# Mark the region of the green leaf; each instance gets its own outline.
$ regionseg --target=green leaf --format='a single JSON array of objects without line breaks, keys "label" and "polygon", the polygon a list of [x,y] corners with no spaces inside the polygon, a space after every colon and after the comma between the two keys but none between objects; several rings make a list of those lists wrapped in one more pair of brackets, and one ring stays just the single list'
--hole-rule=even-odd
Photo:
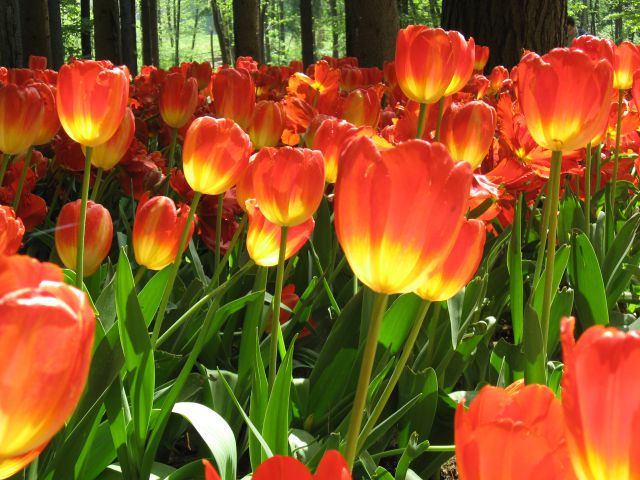
[{"label": "green leaf", "polygon": [[331,212],[326,197],[323,197],[316,215],[316,221],[313,233],[313,242],[314,244],[323,269],[327,269],[331,260],[331,254],[334,231],[331,222]]},{"label": "green leaf", "polygon": [[[268,383],[257,337],[257,330],[255,333],[256,338],[255,343],[253,377],[250,401],[249,419],[256,425],[264,425],[265,418],[268,401]],[[262,448],[260,442],[255,435],[249,432],[249,451],[252,470],[255,471],[262,461],[268,457]]]},{"label": "green leaf", "polygon": [[288,455],[288,435],[290,418],[289,414],[292,377],[292,363],[294,346],[292,344],[285,356],[279,368],[268,400],[262,432],[264,438],[275,455]]},{"label": "green leaf", "polygon": [[156,313],[158,308],[167,283],[171,268],[171,266],[169,266],[164,269],[156,273],[140,292],[138,298],[145,324],[148,328]]},{"label": "green leaf", "polygon": [[545,350],[543,347],[543,339],[540,320],[536,311],[531,305],[527,304],[525,308],[524,323],[524,327],[523,348],[525,360],[525,378],[527,383],[535,383],[546,384],[546,367]]},{"label": "green leaf", "polygon": [[561,317],[570,316],[572,311],[574,300],[574,293],[573,289],[565,287],[555,295],[551,308],[550,322],[548,335],[547,348],[548,356],[552,357],[559,345],[560,337],[560,323]]},{"label": "green leaf", "polygon": [[385,313],[378,342],[387,349],[391,354],[395,355],[403,346],[423,300],[413,293],[410,293],[399,296]]},{"label": "green leaf", "polygon": [[411,368],[404,371],[399,383],[399,403],[405,402],[419,393],[422,393],[422,397],[418,403],[409,411],[401,424],[402,425],[398,437],[398,443],[403,447],[407,445],[411,432],[417,432],[420,438],[428,438],[431,432],[434,420],[438,402],[438,383],[436,374],[433,368],[427,368],[426,370],[414,372]]},{"label": "green leaf", "polygon": [[523,318],[524,304],[521,237],[522,195],[517,200],[513,227],[507,255],[507,265],[509,273],[510,295],[511,320],[514,333],[514,340],[516,345],[521,343],[523,334]]}]

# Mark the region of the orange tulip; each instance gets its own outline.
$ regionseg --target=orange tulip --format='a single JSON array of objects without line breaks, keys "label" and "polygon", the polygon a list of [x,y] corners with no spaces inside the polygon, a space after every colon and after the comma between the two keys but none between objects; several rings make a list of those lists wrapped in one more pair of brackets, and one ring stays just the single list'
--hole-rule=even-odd
[{"label": "orange tulip", "polygon": [[[117,165],[127,152],[135,134],[135,118],[131,109],[127,107],[121,124],[113,136],[106,142],[94,147],[91,159],[91,164],[96,167],[106,170],[110,170]],[[82,149],[86,155],[86,148],[83,144]]]},{"label": "orange tulip", "polygon": [[454,74],[444,94],[445,96],[449,96],[463,89],[473,75],[473,71],[475,59],[475,41],[471,37],[467,42],[463,35],[456,31],[449,31],[448,34],[454,47],[454,55],[453,60],[455,67]]},{"label": "orange tulip", "polygon": [[254,177],[254,194],[263,215],[271,222],[281,226],[295,226],[305,222],[315,213],[322,199],[325,179],[324,160],[321,152],[302,148],[285,147],[280,149],[272,148],[263,148],[255,158]]},{"label": "orange tulip", "polygon": [[241,177],[248,164],[252,148],[249,137],[232,119],[215,119],[211,117],[200,117],[193,121],[186,134],[183,150],[183,166],[185,177],[190,186],[193,190],[204,194],[215,195],[223,193],[234,185]]},{"label": "orange tulip", "polygon": [[210,464],[210,462],[204,459],[202,461],[204,466],[205,472],[205,480],[220,480],[220,478],[214,467]]},{"label": "orange tulip", "polygon": [[347,121],[334,119],[328,119],[323,121],[313,137],[312,149],[322,151],[324,157],[326,178],[326,183],[335,183],[338,171],[338,161],[341,153],[348,141],[358,135],[359,130]]},{"label": "orange tulip", "polygon": [[320,462],[316,471],[315,475],[311,475],[306,466],[297,460],[291,457],[281,456],[274,456],[262,463],[256,470],[252,480],[351,480],[351,474],[348,465],[342,456],[336,451],[327,451]]},{"label": "orange tulip", "polygon": [[589,35],[581,35],[573,39],[571,46],[571,50],[581,50],[591,57],[591,59],[597,62],[603,59],[607,60],[613,67],[614,63],[614,54],[616,47],[615,43],[609,39],[602,38]]},{"label": "orange tulip", "polygon": [[371,138],[360,137],[351,141],[342,155],[335,190],[334,211],[337,236],[350,266],[357,277],[374,291],[382,293],[401,293],[415,291],[438,266],[453,247],[463,222],[463,216],[466,211],[472,176],[469,164],[464,162],[455,163],[441,143],[430,144],[421,140],[409,140],[393,148],[379,151]]},{"label": "orange tulip", "polygon": [[194,78],[186,78],[181,72],[175,72],[167,75],[164,80],[161,89],[158,107],[163,120],[169,127],[179,129],[183,127],[191,118],[195,111],[198,103],[198,81]]},{"label": "orange tulip", "polygon": [[476,44],[475,47],[475,51],[474,70],[479,72],[483,71],[488,61],[490,51],[489,47],[485,46],[481,46]]},{"label": "orange tulip", "polygon": [[344,100],[342,107],[342,118],[358,127],[363,126],[368,126],[376,128],[380,119],[381,109],[381,102],[380,95],[376,87],[371,87],[366,89],[357,89],[352,91]]},{"label": "orange tulip", "polygon": [[562,400],[565,417],[566,431],[569,452],[578,480],[634,480],[640,478],[640,385],[637,381],[637,370],[640,363],[640,331],[625,333],[616,329],[597,326],[587,329],[576,343],[574,339],[574,318],[564,318],[561,324],[561,334],[565,367],[562,383]]},{"label": "orange tulip", "polygon": [[6,154],[14,155],[22,153],[32,146],[39,132],[44,112],[43,102],[37,89],[30,85],[22,87],[12,84],[4,85],[0,82],[0,151]]},{"label": "orange tulip", "polygon": [[541,57],[534,53],[527,54],[521,61],[517,68],[517,82],[518,94],[521,110],[525,117],[528,130],[539,146],[554,151],[568,151],[582,148],[605,128],[609,113],[612,76],[612,66],[605,60],[593,62],[588,55],[580,50],[555,49]]},{"label": "orange tulip", "polygon": [[442,120],[441,141],[448,149],[453,159],[457,161],[467,161],[474,169],[478,167],[488,152],[494,137],[497,116],[494,108],[481,101],[473,101],[466,104],[453,104],[445,113]]},{"label": "orange tulip", "polygon": [[436,268],[423,284],[414,292],[422,298],[433,302],[447,300],[452,297],[468,283],[476,271],[481,261],[486,237],[486,230],[483,222],[478,220],[469,220],[465,219],[452,250],[442,260],[440,266]]},{"label": "orange tulip", "polygon": [[[84,249],[83,272],[85,277],[90,275],[97,271],[109,252],[113,236],[113,225],[110,213],[105,207],[92,201],[88,201],[87,207],[86,228],[84,239]],[[55,242],[58,255],[66,267],[75,271],[79,222],[81,201],[77,200],[63,206],[58,217],[55,233]]]},{"label": "orange tulip", "polygon": [[625,40],[615,48],[614,56],[613,89],[626,90],[631,88],[633,83],[633,74],[640,69],[640,46],[634,44]]},{"label": "orange tulip", "polygon": [[25,228],[21,219],[16,216],[12,208],[7,206],[0,206],[0,254],[11,255],[15,254],[19,249],[25,232]]},{"label": "orange tulip", "polygon": [[563,414],[560,402],[549,388],[541,385],[519,385],[507,390],[491,386],[484,387],[472,402],[467,412],[460,403],[455,416],[455,438],[458,472],[461,480],[509,480],[516,479],[526,480],[549,479],[558,480],[574,478],[571,471],[563,429]]},{"label": "orange tulip", "polygon": [[[281,227],[268,221],[262,213],[255,199],[251,199],[246,201],[246,209],[249,220],[246,242],[248,254],[257,265],[266,266],[274,266],[278,264],[281,235]],[[287,239],[285,254],[285,261],[295,255],[311,236],[315,223],[313,217],[309,217],[306,221],[289,229]]]},{"label": "orange tulip", "polygon": [[0,256],[0,360],[5,367],[0,370],[0,384],[2,388],[0,399],[0,417],[2,421],[0,432],[0,478],[6,478],[22,468],[37,455],[70,416],[81,396],[87,379],[92,349],[95,319],[89,300],[85,293],[64,284],[61,269],[51,264],[43,264],[29,257],[16,255],[10,257]]},{"label": "orange tulip", "polygon": [[122,121],[128,101],[129,87],[128,75],[123,68],[115,67],[109,62],[86,60],[81,61],[75,60],[73,62],[62,66],[59,72],[56,95],[56,103],[59,117],[63,128],[72,139],[85,146],[94,147],[108,141],[115,133]]},{"label": "orange tulip", "polygon": [[276,146],[279,142],[285,127],[286,117],[282,105],[278,102],[263,100],[256,104],[248,131],[254,148],[258,150],[264,147],[271,147]]},{"label": "orange tulip", "polygon": [[[138,205],[136,212],[133,229],[133,245],[136,262],[141,265],[151,270],[161,270],[174,262],[178,254],[181,238],[189,213],[189,207],[184,205],[177,209],[173,200],[164,196],[157,196],[149,198],[145,194]],[[193,233],[194,225],[192,221],[185,249],[189,242]]]},{"label": "orange tulip", "polygon": [[245,203],[246,201],[255,197],[254,192],[254,159],[258,154],[256,153],[251,156],[248,166],[244,171],[241,178],[237,183],[235,191],[236,196],[236,200],[241,209],[246,211],[246,207]]},{"label": "orange tulip", "polygon": [[640,109],[640,70],[634,74],[634,80],[632,90],[632,95],[636,105],[636,109]]},{"label": "orange tulip", "polygon": [[240,127],[246,130],[250,123],[256,101],[255,86],[250,72],[243,68],[238,69],[232,68],[225,68],[220,71],[214,76],[212,89],[213,97],[213,103],[217,116],[234,120]]},{"label": "orange tulip", "polygon": [[30,85],[38,90],[40,95],[43,107],[43,117],[32,145],[44,145],[49,143],[57,133],[60,127],[60,122],[57,111],[55,101],[55,89],[44,83],[37,82]]}]

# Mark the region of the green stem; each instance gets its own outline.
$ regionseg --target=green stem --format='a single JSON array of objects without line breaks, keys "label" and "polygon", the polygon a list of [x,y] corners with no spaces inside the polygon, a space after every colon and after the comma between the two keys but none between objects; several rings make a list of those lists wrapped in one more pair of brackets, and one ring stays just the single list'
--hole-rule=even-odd
[{"label": "green stem", "polygon": [[11,159],[11,155],[5,153],[3,156],[2,163],[0,166],[0,187],[2,187],[5,174]]},{"label": "green stem", "polygon": [[417,126],[416,137],[417,139],[421,139],[423,134],[427,104],[423,103],[420,103],[419,112],[418,122]]},{"label": "green stem", "polygon": [[601,177],[601,156],[602,148],[603,144],[599,144],[596,150],[595,161],[594,166],[596,173],[594,192],[596,192],[600,189]]},{"label": "green stem", "polygon": [[216,269],[209,285],[208,289],[215,288],[217,285],[221,273],[227,263],[229,258],[248,222],[248,218],[245,213],[242,218],[238,227],[234,233],[227,250]]},{"label": "green stem", "polygon": [[186,246],[191,224],[194,218],[195,213],[202,194],[199,192],[195,192],[190,207],[187,220],[183,230],[179,248],[163,294],[152,334],[151,341],[152,346],[155,350],[157,340],[159,336],[166,309],[173,287],[181,262],[184,250]]},{"label": "green stem", "polygon": [[218,284],[218,275],[215,275],[215,272],[218,272],[220,263],[221,239],[222,217],[224,196],[224,192],[218,195],[217,209],[216,216],[216,229],[215,233],[216,239],[215,251],[214,264],[214,277],[212,280],[215,286],[219,285]]},{"label": "green stem", "polygon": [[272,302],[271,333],[270,331],[270,350],[269,377],[269,392],[272,389],[275,381],[276,373],[278,350],[278,338],[280,335],[280,307],[284,276],[284,270],[286,251],[286,244],[288,233],[288,227],[284,225],[281,229],[281,234],[280,245],[276,277],[276,282],[274,296]]},{"label": "green stem", "polygon": [[377,293],[375,297],[372,310],[372,314],[366,339],[365,347],[355,396],[350,418],[346,441],[345,458],[351,470],[356,460],[359,433],[365,408],[370,380],[373,369],[378,340],[383,318],[389,298],[387,294]]},{"label": "green stem", "polygon": [[611,198],[610,202],[612,207],[612,211],[611,213],[613,227],[615,231],[616,217],[616,211],[615,206],[617,181],[619,166],[619,154],[620,148],[621,126],[623,109],[622,106],[623,104],[624,90],[620,89],[618,93],[618,110],[615,143],[614,162],[612,183],[611,192]]},{"label": "green stem", "polygon": [[91,168],[91,159],[93,148],[88,146],[87,145],[85,152],[85,161],[81,197],[81,204],[79,224],[77,245],[76,268],[76,287],[82,290],[83,278],[84,244],[85,237],[87,204],[89,193],[89,188]]},{"label": "green stem", "polygon": [[333,294],[327,280],[325,273],[323,269],[318,255],[313,242],[309,238],[309,245],[311,250],[312,256],[313,261],[316,269],[317,269],[322,280],[322,284],[331,305],[333,309],[339,317],[341,311]]},{"label": "green stem", "polygon": [[97,201],[99,191],[102,181],[103,172],[103,168],[98,168],[97,171],[94,183],[93,189],[91,193],[91,197],[90,197],[92,201]]},{"label": "green stem", "polygon": [[[406,448],[395,449],[386,451],[371,455],[372,459],[376,461],[385,458],[396,456],[400,456],[406,452]],[[426,450],[426,452],[455,452],[455,445],[430,445]]]},{"label": "green stem", "polygon": [[370,416],[367,420],[358,438],[358,442],[356,454],[362,449],[367,439],[381,415],[389,399],[403,372],[409,357],[413,351],[414,346],[428,312],[431,302],[424,299],[420,306],[412,328],[407,338],[400,357],[394,369],[389,381],[385,387]]},{"label": "green stem", "polygon": [[170,185],[169,180],[171,176],[171,172],[174,166],[175,162],[175,152],[177,140],[178,130],[179,129],[173,128],[171,130],[171,137],[169,153],[168,160],[167,174],[165,179],[164,194],[167,195],[169,190]]},{"label": "green stem", "polygon": [[539,241],[534,274],[533,279],[533,288],[535,289],[541,276],[544,257],[544,253],[546,248],[548,227],[549,227],[549,187],[548,186],[546,198],[543,205],[541,222],[539,234]]},{"label": "green stem", "polygon": [[435,132],[434,141],[438,142],[440,138],[440,133],[443,113],[444,109],[445,99],[447,97],[442,97],[439,101],[437,118],[436,121],[436,128]]},{"label": "green stem", "polygon": [[39,457],[36,457],[30,464],[28,468],[27,476],[27,480],[36,480],[38,479],[38,475]]},{"label": "green stem", "polygon": [[550,320],[551,307],[553,296],[553,289],[554,266],[556,247],[556,239],[559,196],[562,158],[562,152],[558,151],[552,153],[550,182],[549,191],[549,227],[547,241],[548,244],[545,270],[543,305],[542,310],[541,327],[544,353],[546,358],[546,349]]},{"label": "green stem", "polygon": [[134,282],[137,286],[141,281],[143,277],[147,270],[147,269],[144,265],[140,265],[138,269],[134,278]]},{"label": "green stem", "polygon": [[585,181],[584,198],[585,196],[584,209],[585,225],[584,232],[590,237],[590,227],[591,205],[591,177],[592,155],[592,146],[590,141],[586,148],[585,169],[585,173],[584,177]]},{"label": "green stem", "polygon": [[27,174],[29,170],[33,147],[29,147],[24,157],[23,166],[19,180],[18,186],[14,197],[12,206],[13,210],[17,213],[20,202],[23,189]]}]

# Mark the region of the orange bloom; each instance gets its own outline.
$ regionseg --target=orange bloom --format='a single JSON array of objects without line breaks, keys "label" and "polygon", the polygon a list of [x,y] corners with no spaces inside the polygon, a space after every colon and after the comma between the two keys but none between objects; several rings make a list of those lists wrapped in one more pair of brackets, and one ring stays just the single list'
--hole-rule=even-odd
[{"label": "orange bloom", "polygon": [[0,206],[0,254],[11,255],[15,254],[19,249],[25,232],[25,228],[21,219],[16,216],[12,208],[7,206]]},{"label": "orange bloom", "polygon": [[189,185],[193,190],[204,194],[215,195],[220,194],[232,187],[241,177],[248,164],[252,148],[249,136],[231,119],[215,119],[211,117],[200,117],[192,122],[187,132],[183,148],[183,166],[185,177]]},{"label": "orange bloom", "polygon": [[475,51],[474,70],[479,72],[483,71],[488,61],[490,50],[488,46],[482,46],[475,44]]},{"label": "orange bloom", "polygon": [[452,250],[441,260],[441,264],[429,275],[426,281],[414,292],[423,299],[433,301],[441,301],[450,299],[467,284],[475,273],[481,261],[486,237],[486,230],[483,222],[479,220],[469,220],[465,219]]},{"label": "orange bloom", "polygon": [[317,109],[320,113],[329,114],[333,114],[339,93],[340,71],[331,67],[324,59],[313,65],[311,77],[301,73],[296,73],[289,77],[287,90],[290,95],[296,97]]},{"label": "orange bloom", "polygon": [[540,385],[518,385],[507,390],[491,386],[485,386],[471,403],[467,412],[461,402],[455,414],[455,434],[456,456],[460,480],[510,480],[514,479],[529,480],[546,479],[560,480],[573,478],[568,457],[563,428],[563,414],[560,402],[548,387]]},{"label": "orange bloom", "polygon": [[334,210],[337,237],[353,271],[360,280],[376,292],[387,293],[401,293],[415,291],[438,266],[453,247],[463,222],[463,216],[466,211],[472,175],[470,165],[465,162],[454,163],[443,145],[438,143],[430,144],[421,140],[409,140],[393,148],[379,151],[371,138],[360,137],[351,141],[342,155],[335,189]]},{"label": "orange bloom", "polygon": [[344,100],[342,107],[342,117],[347,121],[358,127],[363,126],[377,127],[380,118],[381,110],[381,101],[380,94],[377,87],[371,87],[366,89],[357,89],[352,91]]},{"label": "orange bloom", "polygon": [[241,127],[246,130],[249,126],[256,101],[255,86],[251,75],[249,71],[243,68],[236,69],[232,68],[225,68],[213,76],[213,85],[212,89],[213,97],[213,103],[217,116],[234,120]]},{"label": "orange bloom", "polygon": [[463,105],[453,104],[445,113],[442,120],[441,141],[446,146],[455,161],[468,161],[474,169],[478,167],[488,152],[494,137],[497,116],[494,108],[481,101],[473,101]]},{"label": "orange bloom", "polygon": [[63,283],[62,273],[58,267],[40,262],[29,257],[18,256],[0,257],[0,347],[0,360],[5,367],[0,372],[2,391],[0,398],[0,417],[2,421],[0,432],[0,478],[5,478],[23,467],[36,456],[71,415],[83,391],[88,375],[94,333],[95,317],[88,298],[85,293]]},{"label": "orange bloom", "polygon": [[22,87],[12,84],[4,86],[0,82],[0,151],[6,154],[16,155],[25,151],[33,144],[39,132],[44,112],[43,102],[37,89],[30,85]]},{"label": "orange bloom", "polygon": [[[92,201],[88,201],[86,215],[86,228],[84,240],[84,251],[83,270],[85,278],[96,272],[108,254],[111,246],[113,235],[113,225],[110,213],[105,207]],[[58,217],[55,232],[55,243],[58,254],[64,265],[71,270],[76,270],[77,245],[81,200],[76,200],[63,206]]]},{"label": "orange bloom", "polygon": [[271,222],[281,226],[295,226],[305,222],[315,213],[322,199],[324,188],[325,177],[324,160],[321,152],[302,148],[283,147],[279,149],[273,148],[263,148],[254,159],[254,194],[263,215]]},{"label": "orange bloom", "polygon": [[[131,109],[127,107],[121,124],[113,136],[106,142],[94,147],[91,159],[91,164],[96,167],[106,170],[110,170],[117,165],[127,152],[133,140],[135,131],[135,118]],[[86,154],[86,148],[83,144],[82,149]]]},{"label": "orange bloom", "polygon": [[60,126],[60,122],[56,108],[54,88],[44,83],[37,82],[29,85],[37,89],[40,95],[43,107],[43,115],[40,127],[37,131],[36,137],[33,141],[33,145],[44,145],[50,142],[59,130]]},{"label": "orange bloom", "polygon": [[167,75],[164,80],[161,89],[158,107],[163,120],[169,127],[178,129],[183,127],[191,118],[195,111],[198,103],[198,81],[194,78],[186,78],[181,72],[175,72]]},{"label": "orange bloom", "polygon": [[220,480],[220,478],[218,474],[215,469],[208,460],[204,459],[203,458],[202,462],[204,466],[205,474],[205,480]]},{"label": "orange bloom", "polygon": [[625,40],[615,48],[614,56],[613,89],[627,90],[632,87],[634,73],[640,69],[640,46],[634,44]]},{"label": "orange bloom", "polygon": [[346,462],[339,452],[335,451],[327,451],[320,462],[316,471],[315,475],[311,475],[306,466],[294,458],[283,456],[275,456],[270,458],[261,464],[256,470],[252,480],[351,480],[351,476],[349,468]]},{"label": "orange bloom", "polygon": [[43,56],[29,55],[28,62],[28,68],[32,70],[45,70],[47,67],[47,61],[48,61],[47,57]]},{"label": "orange bloom", "polygon": [[235,190],[236,201],[242,210],[246,211],[246,207],[245,203],[246,201],[255,197],[254,192],[254,176],[253,172],[255,167],[254,160],[258,153],[251,155],[248,166],[244,171],[241,178],[237,183]]},{"label": "orange bloom", "polygon": [[561,332],[565,369],[562,381],[562,401],[564,410],[568,448],[576,475],[581,480],[628,480],[640,478],[640,384],[635,380],[640,362],[640,331],[625,333],[616,329],[597,326],[587,329],[576,343],[574,339],[574,318],[564,318],[561,325]]},{"label": "orange bloom", "polygon": [[348,141],[358,135],[359,130],[347,121],[334,119],[327,119],[322,122],[313,137],[313,143],[310,147],[323,153],[325,165],[326,183],[335,183],[338,171],[338,161],[341,153]]},{"label": "orange bloom", "polygon": [[284,130],[286,118],[283,106],[278,102],[263,100],[256,104],[252,117],[248,132],[250,136],[254,149],[258,150],[264,147],[272,147],[278,144]]},{"label": "orange bloom", "polygon": [[198,85],[198,90],[202,91],[208,87],[210,83],[212,74],[212,66],[210,62],[206,61],[200,63],[193,61],[195,62],[183,63],[181,66],[181,70],[184,75],[189,78],[195,78]]},{"label": "orange bloom", "polygon": [[[181,238],[188,217],[189,207],[185,205],[177,210],[173,200],[164,196],[149,197],[145,194],[138,205],[133,228],[133,245],[136,262],[151,270],[161,270],[175,261],[177,256]],[[190,226],[190,230],[185,250],[193,233],[194,227],[193,221]]]},{"label": "orange bloom", "polygon": [[517,68],[517,83],[520,106],[526,120],[527,128],[538,145],[553,151],[568,151],[582,148],[605,128],[609,113],[612,73],[611,65],[605,60],[595,62],[581,50],[555,49],[541,57],[534,53],[527,54],[521,61]]},{"label": "orange bloom", "polygon": [[499,94],[505,82],[510,82],[509,72],[504,66],[498,65],[493,68],[488,78],[489,82],[489,86],[488,93],[494,95]]},{"label": "orange bloom", "polygon": [[640,70],[635,73],[632,91],[632,95],[635,102],[637,110],[638,109],[640,109]]},{"label": "orange bloom", "polygon": [[591,59],[597,62],[603,59],[607,60],[613,67],[614,63],[614,54],[616,47],[615,43],[612,40],[588,35],[581,35],[573,39],[571,46],[571,50],[581,50],[590,56]]},{"label": "orange bloom", "polygon": [[475,43],[473,37],[466,41],[463,35],[456,31],[449,31],[448,34],[451,40],[453,46],[454,56],[453,60],[455,67],[454,74],[444,94],[446,96],[452,95],[463,89],[473,75],[475,56]]},{"label": "orange bloom", "polygon": [[128,73],[123,68],[115,67],[109,62],[88,60],[79,61],[75,59],[73,62],[62,66],[59,71],[56,95],[56,103],[59,117],[63,128],[71,138],[82,145],[94,147],[108,141],[115,133],[122,121],[128,101],[129,87]]},{"label": "orange bloom", "polygon": [[[279,252],[281,237],[281,227],[268,221],[262,213],[255,199],[251,199],[246,201],[246,209],[249,220],[246,242],[248,254],[257,265],[266,266],[274,266],[278,264]],[[309,217],[306,221],[289,229],[287,236],[287,243],[285,253],[285,260],[295,255],[311,236],[315,223],[313,217]]]}]

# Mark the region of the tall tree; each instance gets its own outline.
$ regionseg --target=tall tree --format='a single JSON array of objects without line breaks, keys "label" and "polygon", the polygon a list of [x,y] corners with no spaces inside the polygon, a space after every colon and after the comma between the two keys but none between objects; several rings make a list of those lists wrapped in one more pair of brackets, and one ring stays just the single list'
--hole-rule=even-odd
[{"label": "tall tree", "polygon": [[91,0],[80,0],[81,12],[81,40],[82,56],[89,59],[92,55],[92,45],[91,34],[92,27],[91,18]]},{"label": "tall tree", "polygon": [[62,34],[62,27],[60,5],[60,0],[48,0],[48,5],[49,25],[51,41],[51,68],[58,69],[64,62],[64,48]]},{"label": "tall tree", "polygon": [[49,24],[48,6],[46,0],[22,0],[21,5],[22,35],[23,60],[26,61],[30,55],[35,55],[47,57],[49,65],[51,62],[51,44]]},{"label": "tall tree", "polygon": [[262,59],[262,51],[260,39],[260,4],[259,0],[233,0],[234,35],[235,43],[235,56],[250,56],[261,63]]},{"label": "tall tree", "polygon": [[302,58],[305,67],[315,62],[314,45],[313,18],[312,5],[312,0],[299,0],[301,25],[302,49]]},{"label": "tall tree", "polygon": [[562,46],[564,41],[567,0],[488,0],[481,2],[474,0],[443,0],[442,25],[445,29],[458,30],[466,36],[473,36],[476,43],[490,47],[489,68],[501,64],[509,68],[518,63],[523,49],[532,50],[542,54],[555,47]]},{"label": "tall tree", "polygon": [[20,5],[19,0],[5,0],[0,3],[0,65],[8,67],[23,67],[22,42],[20,12]]},{"label": "tall tree", "polygon": [[97,59],[107,59],[118,65],[122,63],[121,39],[120,20],[118,0],[93,0],[94,31],[95,51],[95,55]]},{"label": "tall tree", "polygon": [[177,0],[177,3],[174,10],[175,14],[174,20],[175,32],[175,47],[174,64],[179,66],[179,61],[180,59],[179,54],[180,34],[181,12],[181,0]]},{"label": "tall tree", "polygon": [[218,39],[223,64],[231,64],[232,61],[230,45],[226,27],[217,0],[211,0],[211,5],[214,24]]},{"label": "tall tree", "polygon": [[339,39],[338,28],[338,17],[336,0],[329,0],[329,11],[331,19],[332,46],[332,56],[337,58],[339,55],[339,47],[338,43]]},{"label": "tall tree", "polygon": [[392,60],[395,54],[395,45],[399,22],[398,10],[396,1],[382,0],[345,0],[347,47],[347,55],[358,57],[361,66],[368,67],[376,66],[382,67],[385,60]]},{"label": "tall tree", "polygon": [[122,60],[128,67],[132,75],[137,75],[137,51],[135,13],[135,0],[119,0],[120,14],[121,38],[122,56]]}]

